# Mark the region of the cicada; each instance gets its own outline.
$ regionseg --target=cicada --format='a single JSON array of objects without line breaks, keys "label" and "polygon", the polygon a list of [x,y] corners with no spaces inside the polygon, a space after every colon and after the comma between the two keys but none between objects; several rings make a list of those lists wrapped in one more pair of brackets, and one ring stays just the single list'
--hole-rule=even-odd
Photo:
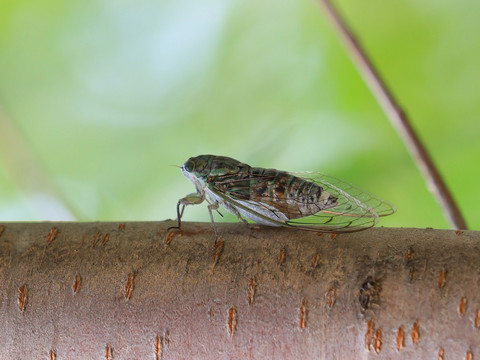
[{"label": "cicada", "polygon": [[178,228],[180,228],[184,210],[187,205],[195,205],[207,200],[210,219],[216,236],[217,234],[212,211],[218,211],[220,205],[238,217],[242,222],[247,223],[246,218],[263,225],[291,227],[306,230],[338,233],[360,231],[374,226],[378,221],[379,217],[393,214],[395,210],[394,206],[374,195],[336,178],[317,173],[291,173],[284,171],[254,167],[228,157],[209,155],[202,155],[189,158],[181,168],[182,173],[195,185],[197,191],[179,200],[177,206],[177,214]]}]

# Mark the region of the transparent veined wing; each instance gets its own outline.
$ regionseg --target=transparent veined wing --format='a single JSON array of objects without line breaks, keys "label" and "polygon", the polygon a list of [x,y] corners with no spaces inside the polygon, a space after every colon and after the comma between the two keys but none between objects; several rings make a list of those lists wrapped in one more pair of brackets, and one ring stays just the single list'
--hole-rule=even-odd
[{"label": "transparent veined wing", "polygon": [[315,172],[305,172],[292,174],[315,183],[337,198],[337,204],[330,208],[320,211],[313,215],[298,219],[287,221],[288,225],[314,230],[319,227],[320,231],[333,232],[351,232],[363,230],[374,226],[378,221],[380,217],[387,216],[393,214],[396,210],[393,205],[377,196],[354,185],[346,181],[327,175]]},{"label": "transparent veined wing", "polygon": [[[391,215],[395,213],[396,209],[394,205],[371,193],[356,186],[349,182],[327,175],[317,172],[300,172],[291,174],[310,181],[312,181],[318,184],[334,195],[339,195],[341,199],[344,193],[345,193],[361,202],[363,204],[374,210],[380,217]],[[346,204],[349,201],[344,200]]]},{"label": "transparent veined wing", "polygon": [[[245,198],[245,191],[247,186],[246,177],[230,179],[223,178],[221,182],[230,184],[229,190],[220,186],[213,186],[209,189],[231,206],[248,218],[265,223],[290,227],[294,227],[306,230],[329,232],[348,232],[359,231],[373,226],[377,223],[379,216],[386,216],[395,213],[394,206],[378,197],[347,182],[324,174],[313,172],[304,172],[302,173],[289,173],[289,174],[316,184],[329,193],[337,198],[335,205],[318,211],[312,215],[291,219],[285,214],[292,213],[291,208],[285,202],[279,201],[271,196],[256,196],[254,200]],[[256,179],[250,174],[249,180],[271,181],[274,185],[275,175],[267,176],[263,174]]]}]

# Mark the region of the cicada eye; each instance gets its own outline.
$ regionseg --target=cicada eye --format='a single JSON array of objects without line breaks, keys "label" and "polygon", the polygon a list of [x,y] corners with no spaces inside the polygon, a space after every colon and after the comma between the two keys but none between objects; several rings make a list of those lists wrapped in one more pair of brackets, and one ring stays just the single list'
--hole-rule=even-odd
[{"label": "cicada eye", "polygon": [[193,172],[195,167],[195,163],[191,160],[190,159],[183,165],[185,166],[183,166],[186,171],[190,173]]}]

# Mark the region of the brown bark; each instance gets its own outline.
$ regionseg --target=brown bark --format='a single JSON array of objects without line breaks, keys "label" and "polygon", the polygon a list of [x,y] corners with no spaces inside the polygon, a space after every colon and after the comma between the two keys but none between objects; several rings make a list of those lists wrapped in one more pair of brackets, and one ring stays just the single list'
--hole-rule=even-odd
[{"label": "brown bark", "polygon": [[0,358],[7,359],[327,359],[339,358],[462,359],[480,357],[480,296],[479,291],[480,233],[471,231],[458,232],[446,230],[376,228],[356,233],[333,236],[286,229],[248,227],[242,224],[217,224],[222,238],[215,246],[210,224],[184,223],[182,232],[168,233],[167,228],[175,222],[155,223],[5,223],[0,239]]}]

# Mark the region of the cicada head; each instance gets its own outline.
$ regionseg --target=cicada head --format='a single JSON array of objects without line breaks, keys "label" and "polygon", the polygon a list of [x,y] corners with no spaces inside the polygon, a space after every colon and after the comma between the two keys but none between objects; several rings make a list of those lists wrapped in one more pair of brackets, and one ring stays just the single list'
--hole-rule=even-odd
[{"label": "cicada head", "polygon": [[207,177],[210,171],[208,164],[208,160],[207,156],[203,155],[202,156],[192,157],[187,160],[184,164],[181,169],[184,175],[188,178],[192,175],[196,177]]},{"label": "cicada head", "polygon": [[203,156],[191,157],[185,162],[181,168],[183,175],[193,183],[199,192],[205,185],[206,179],[210,172],[209,160],[208,155],[201,155]]}]

